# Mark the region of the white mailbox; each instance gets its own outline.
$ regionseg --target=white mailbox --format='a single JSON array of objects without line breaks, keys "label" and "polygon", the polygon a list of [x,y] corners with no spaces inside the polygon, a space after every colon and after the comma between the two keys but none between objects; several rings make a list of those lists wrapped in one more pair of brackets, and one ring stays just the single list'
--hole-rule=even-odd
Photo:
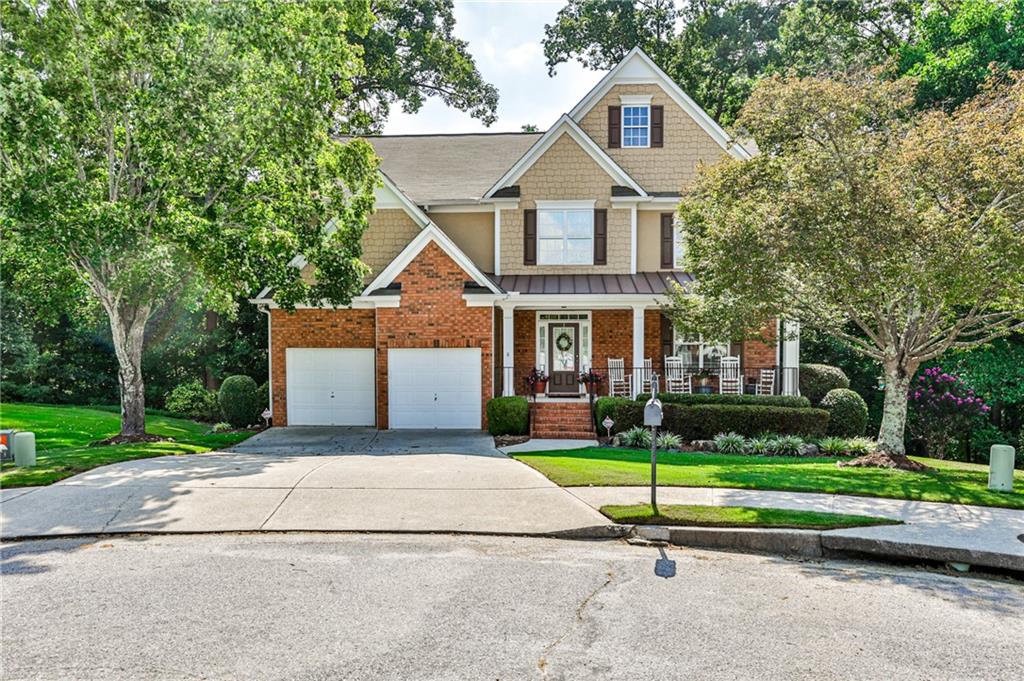
[{"label": "white mailbox", "polygon": [[644,426],[651,427],[660,427],[662,424],[663,410],[661,401],[653,397],[645,404],[644,411]]}]

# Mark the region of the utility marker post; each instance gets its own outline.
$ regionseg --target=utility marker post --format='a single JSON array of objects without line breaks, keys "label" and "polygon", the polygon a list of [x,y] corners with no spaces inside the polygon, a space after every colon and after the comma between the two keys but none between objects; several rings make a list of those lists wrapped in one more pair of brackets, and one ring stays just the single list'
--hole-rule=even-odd
[{"label": "utility marker post", "polygon": [[653,515],[658,515],[656,491],[657,483],[656,479],[657,451],[657,429],[662,425],[663,413],[662,403],[658,399],[658,374],[651,374],[651,384],[652,396],[644,406],[644,425],[651,427],[651,503]]}]

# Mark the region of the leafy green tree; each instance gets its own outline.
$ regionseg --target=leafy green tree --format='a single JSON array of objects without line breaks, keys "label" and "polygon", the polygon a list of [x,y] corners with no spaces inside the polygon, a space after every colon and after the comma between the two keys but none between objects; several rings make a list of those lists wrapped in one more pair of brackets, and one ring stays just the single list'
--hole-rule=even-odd
[{"label": "leafy green tree", "polygon": [[1024,334],[1015,334],[1007,338],[996,340],[992,344],[970,350],[950,353],[942,359],[950,369],[961,377],[992,406],[992,419],[995,426],[1006,432],[1018,432],[1024,421]]},{"label": "leafy green tree", "polygon": [[682,331],[713,337],[737,337],[777,317],[790,318],[844,340],[860,354],[882,364],[886,389],[876,462],[912,468],[918,466],[903,455],[908,384],[920,365],[950,350],[981,346],[1024,325],[1024,184],[1024,73],[1010,80],[990,83],[983,92],[954,111],[915,112],[913,81],[882,82],[869,78],[847,81],[818,78],[768,78],[760,84],[742,111],[738,122],[754,136],[763,154],[746,163],[728,159],[702,170],[696,184],[680,206],[680,216],[688,231],[688,263],[698,282],[694,296],[675,292],[671,311]]},{"label": "leafy green tree", "polygon": [[998,72],[1024,68],[1024,0],[955,0],[950,2],[924,3],[920,9],[910,38],[895,51],[897,58],[896,73],[915,77],[919,83],[917,93],[918,104],[924,106],[940,105],[949,108],[955,107],[978,92],[981,85],[994,69]]},{"label": "leafy green tree", "polygon": [[[164,301],[201,294],[209,307],[231,310],[235,295],[269,284],[285,307],[304,301],[348,302],[366,274],[359,246],[377,181],[375,156],[365,141],[338,142],[333,136],[343,118],[354,76],[363,72],[359,51],[345,36],[367,32],[372,20],[367,2],[279,3],[268,0],[237,2],[20,2],[6,1],[0,42],[0,220],[21,244],[56,266],[72,268],[108,317],[117,361],[122,410],[122,438],[145,438],[142,362],[146,324]],[[299,251],[317,268],[317,283],[308,284],[288,262]]]},{"label": "leafy green tree", "polygon": [[468,44],[454,36],[455,21],[452,0],[371,0],[370,7],[375,19],[367,31],[358,25],[348,32],[347,41],[362,48],[362,71],[352,74],[352,92],[344,100],[349,132],[364,134],[379,133],[394,104],[400,104],[405,113],[416,113],[428,97],[438,97],[448,105],[466,112],[490,126],[495,120],[498,97],[497,89],[482,78],[468,50]]}]

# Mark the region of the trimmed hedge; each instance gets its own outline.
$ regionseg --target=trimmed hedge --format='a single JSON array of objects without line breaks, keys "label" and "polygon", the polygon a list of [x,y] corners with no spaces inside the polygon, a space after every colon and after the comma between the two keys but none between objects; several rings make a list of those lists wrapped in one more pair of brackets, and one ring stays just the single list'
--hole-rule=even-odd
[{"label": "trimmed hedge", "polygon": [[829,411],[830,415],[827,434],[846,438],[862,436],[866,429],[868,421],[868,408],[866,403],[860,395],[854,391],[840,388],[829,391],[820,403],[820,407]]},{"label": "trimmed hedge", "polygon": [[595,401],[594,414],[598,435],[604,435],[606,432],[602,423],[606,417],[611,417],[616,423],[612,429],[612,433],[617,433],[623,430],[618,427],[618,420],[615,411],[619,405],[628,405],[635,404],[634,400],[626,397],[600,397]]},{"label": "trimmed hedge", "polygon": [[259,401],[257,384],[252,378],[242,375],[234,375],[225,379],[220,388],[218,399],[221,411],[226,421],[236,428],[243,428],[257,422]]},{"label": "trimmed hedge", "polygon": [[198,380],[193,380],[177,386],[166,395],[165,404],[167,411],[177,416],[181,416],[195,420],[210,423],[218,421],[220,417],[220,411],[217,394],[206,389],[204,385]]},{"label": "trimmed hedge", "polygon": [[[766,432],[782,435],[797,435],[808,438],[823,437],[827,432],[829,412],[822,409],[751,405],[690,405],[664,404],[662,429],[677,434],[685,440],[709,440],[719,433],[734,432],[747,437],[753,437]],[[612,432],[618,433],[643,424],[643,404],[639,402],[616,403],[612,410],[612,418],[616,422]]]},{"label": "trimmed hedge", "polygon": [[[806,397],[789,395],[746,395],[724,394],[698,394],[659,392],[657,397],[665,404],[695,405],[702,404],[770,406],[792,408],[807,408],[813,405]],[[646,402],[650,397],[650,393],[639,393],[636,400]]]},{"label": "trimmed hedge", "polygon": [[828,392],[834,389],[848,389],[851,383],[845,373],[838,367],[822,364],[799,364],[799,387],[801,395],[809,399],[812,405],[818,405]]},{"label": "trimmed hedge", "polygon": [[493,435],[527,435],[529,431],[529,405],[526,398],[521,396],[507,396],[490,399],[486,405],[486,410],[489,432]]}]

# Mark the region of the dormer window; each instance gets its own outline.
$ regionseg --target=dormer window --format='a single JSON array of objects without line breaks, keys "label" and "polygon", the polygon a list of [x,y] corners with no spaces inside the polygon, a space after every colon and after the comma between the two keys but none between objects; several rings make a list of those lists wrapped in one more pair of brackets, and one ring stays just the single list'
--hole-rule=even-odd
[{"label": "dormer window", "polygon": [[650,105],[636,105],[622,106],[622,146],[627,148],[632,147],[646,148],[650,146]]}]

